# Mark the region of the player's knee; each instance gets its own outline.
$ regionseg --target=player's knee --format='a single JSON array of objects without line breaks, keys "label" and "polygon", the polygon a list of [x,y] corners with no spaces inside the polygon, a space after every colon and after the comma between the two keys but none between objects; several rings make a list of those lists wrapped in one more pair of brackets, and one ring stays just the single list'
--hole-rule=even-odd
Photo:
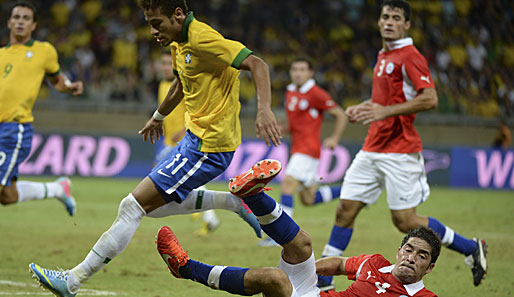
[{"label": "player's knee", "polygon": [[262,286],[264,295],[277,296],[290,296],[292,291],[292,286],[288,276],[284,271],[278,268],[270,267],[264,270],[262,281]]},{"label": "player's knee", "polygon": [[292,244],[293,248],[288,247],[286,252],[287,252],[295,256],[294,257],[295,261],[299,261],[302,262],[309,257],[312,253],[312,240],[309,234],[305,231],[301,229],[295,238],[293,239]]},{"label": "player's knee", "polygon": [[356,214],[354,211],[347,207],[344,207],[344,203],[341,199],[340,202],[337,207],[336,212],[336,224],[339,226],[347,228],[352,227],[353,225]]},{"label": "player's knee", "polygon": [[18,199],[17,195],[14,194],[16,193],[10,193],[4,189],[1,191],[0,192],[0,204],[4,205],[5,206],[16,203]]},{"label": "player's knee", "polygon": [[400,231],[404,233],[406,233],[413,229],[417,228],[418,226],[416,223],[414,219],[410,219],[409,217],[397,217],[393,216],[392,219],[394,224],[398,229]]}]

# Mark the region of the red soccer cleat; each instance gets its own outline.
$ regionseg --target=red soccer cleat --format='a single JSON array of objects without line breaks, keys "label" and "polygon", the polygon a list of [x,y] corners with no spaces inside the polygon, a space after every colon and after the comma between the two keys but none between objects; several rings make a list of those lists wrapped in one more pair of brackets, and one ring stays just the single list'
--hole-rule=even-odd
[{"label": "red soccer cleat", "polygon": [[188,256],[188,252],[183,249],[180,244],[177,238],[171,229],[167,226],[162,226],[158,232],[157,238],[156,242],[158,251],[163,259],[167,265],[169,270],[172,275],[178,278],[183,278],[179,273],[179,267],[186,265],[187,261],[191,259]]},{"label": "red soccer cleat", "polygon": [[282,167],[281,163],[279,161],[271,159],[266,159],[256,163],[251,169],[242,174],[230,179],[229,186],[229,191],[233,194],[241,198],[261,192],[268,183],[281,171]]}]

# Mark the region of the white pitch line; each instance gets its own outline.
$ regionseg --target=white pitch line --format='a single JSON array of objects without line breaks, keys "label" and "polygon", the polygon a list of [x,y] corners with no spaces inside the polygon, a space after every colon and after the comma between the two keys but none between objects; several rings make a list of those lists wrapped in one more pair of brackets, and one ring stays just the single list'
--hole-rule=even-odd
[{"label": "white pitch line", "polygon": [[[90,296],[112,296],[125,295],[127,294],[107,291],[103,291],[90,289],[81,289],[80,291],[81,295]],[[10,281],[8,280],[0,280],[0,285],[4,285],[20,287],[35,287],[35,288],[39,287],[38,285],[27,283]],[[38,293],[30,292],[16,292],[18,293],[4,292],[0,291],[0,295],[52,295],[51,293],[43,292],[36,292]]]}]

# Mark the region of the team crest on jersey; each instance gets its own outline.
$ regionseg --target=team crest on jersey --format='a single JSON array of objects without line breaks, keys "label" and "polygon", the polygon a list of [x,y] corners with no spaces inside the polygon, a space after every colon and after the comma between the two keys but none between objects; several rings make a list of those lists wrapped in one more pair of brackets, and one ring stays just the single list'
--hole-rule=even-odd
[{"label": "team crest on jersey", "polygon": [[185,56],[185,63],[187,64],[191,64],[191,53],[187,53]]},{"label": "team crest on jersey", "polygon": [[393,62],[389,62],[386,67],[386,72],[387,74],[391,74],[393,72],[394,68],[394,64]]},{"label": "team crest on jersey", "polygon": [[27,51],[26,54],[26,59],[31,59],[33,57],[34,53],[31,51]]}]

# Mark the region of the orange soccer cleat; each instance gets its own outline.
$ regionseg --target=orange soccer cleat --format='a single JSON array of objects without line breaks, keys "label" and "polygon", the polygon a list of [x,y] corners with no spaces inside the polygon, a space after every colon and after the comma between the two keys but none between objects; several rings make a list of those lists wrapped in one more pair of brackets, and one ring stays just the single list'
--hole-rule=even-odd
[{"label": "orange soccer cleat", "polygon": [[230,179],[229,186],[229,191],[233,194],[241,198],[261,192],[268,183],[281,171],[282,167],[281,163],[278,160],[266,159],[256,163],[251,169],[242,174]]},{"label": "orange soccer cleat", "polygon": [[185,265],[190,259],[188,256],[188,252],[183,249],[180,244],[177,238],[171,229],[167,226],[162,226],[158,232],[157,238],[156,242],[158,251],[163,259],[167,265],[169,270],[172,275],[178,278],[182,278],[179,272],[179,268]]}]

